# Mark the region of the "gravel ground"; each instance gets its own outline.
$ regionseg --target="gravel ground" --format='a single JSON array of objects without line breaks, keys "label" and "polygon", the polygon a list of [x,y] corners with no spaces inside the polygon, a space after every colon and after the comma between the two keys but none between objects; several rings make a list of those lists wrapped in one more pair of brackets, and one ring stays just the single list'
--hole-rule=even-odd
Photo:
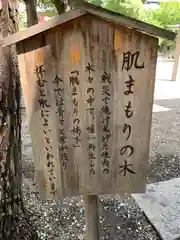
[{"label": "gravel ground", "polygon": [[[24,173],[23,184],[24,202],[31,215],[31,219],[37,228],[38,230],[39,239],[52,240],[82,240],[86,239],[85,234],[86,228],[85,223],[84,208],[83,201],[80,197],[68,199],[62,201],[40,201],[37,187],[34,180],[34,164],[32,158],[31,144],[25,114],[23,115],[23,126],[22,130],[23,140],[23,175]],[[180,177],[180,165],[179,140],[178,142],[180,131],[180,99],[168,99],[164,100],[155,100],[155,104],[169,109],[169,111],[160,111],[153,113],[151,141],[150,162],[149,176],[148,179],[149,183],[168,180],[176,177]],[[120,239],[127,240],[157,240],[161,239],[141,210],[131,196],[125,196],[123,199],[118,196],[108,198],[107,196],[100,199],[100,210],[101,240],[109,239],[112,240]]]}]

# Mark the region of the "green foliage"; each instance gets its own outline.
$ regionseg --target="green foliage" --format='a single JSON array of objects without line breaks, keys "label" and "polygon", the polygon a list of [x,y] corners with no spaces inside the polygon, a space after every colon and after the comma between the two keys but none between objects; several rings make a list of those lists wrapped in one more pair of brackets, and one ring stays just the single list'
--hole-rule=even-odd
[{"label": "green foliage", "polygon": [[154,11],[154,18],[165,28],[166,28],[170,25],[174,25],[180,23],[180,2],[176,1],[172,1],[170,2],[163,2],[160,4],[160,8]]},{"label": "green foliage", "polygon": [[143,4],[141,0],[104,0],[103,2],[103,6],[108,9],[118,12],[124,15],[133,17],[138,18],[142,15],[143,8]]},{"label": "green foliage", "polygon": [[90,0],[87,2],[94,4],[98,6],[101,6],[103,1],[101,0]]},{"label": "green foliage", "polygon": [[[107,9],[115,11],[124,15],[135,18],[156,26],[166,28],[170,25],[176,24],[180,23],[180,2],[178,1],[161,2],[160,4],[160,8],[155,10],[145,9],[143,4],[146,0],[87,0],[91,3],[107,8]],[[55,10],[55,5],[57,9],[57,3],[61,4],[63,0],[36,0],[38,1],[38,5],[45,10],[50,9]]]},{"label": "green foliage", "polygon": [[[180,2],[178,1],[161,2],[159,8],[155,10],[145,9],[143,5],[144,0],[103,0],[101,5],[108,9],[118,12],[124,15],[138,19],[148,23],[159,27],[168,28],[169,25],[172,25],[180,23]],[[100,0],[89,0],[94,2],[98,2]]]}]

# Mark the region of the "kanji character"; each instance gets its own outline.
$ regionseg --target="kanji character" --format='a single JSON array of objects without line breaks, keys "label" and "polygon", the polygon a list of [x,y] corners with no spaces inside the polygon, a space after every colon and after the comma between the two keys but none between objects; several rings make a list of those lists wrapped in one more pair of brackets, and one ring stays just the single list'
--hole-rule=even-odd
[{"label": "kanji character", "polygon": [[68,149],[68,146],[66,144],[65,146],[63,142],[62,145],[60,142],[59,151],[62,152],[63,152]]},{"label": "kanji character", "polygon": [[96,159],[95,154],[95,153],[91,151],[89,152],[88,153],[88,159],[92,159],[90,160]]},{"label": "kanji character", "polygon": [[61,117],[61,120],[65,120],[63,119],[64,115],[64,109],[60,106],[58,106],[58,108],[56,112],[58,115],[60,119]]},{"label": "kanji character", "polygon": [[91,72],[92,72],[96,71],[94,70],[92,65],[88,62],[87,66],[86,67],[86,72],[90,73],[89,74],[90,76]]},{"label": "kanji character", "polygon": [[56,106],[64,106],[64,101],[63,97],[60,96],[56,101]]},{"label": "kanji character", "polygon": [[42,65],[38,66],[36,66],[34,72],[38,79],[41,78],[43,78],[43,74],[45,71],[43,63]]},{"label": "kanji character", "polygon": [[53,79],[53,83],[57,86],[55,87],[59,87],[59,85],[62,81],[63,83],[63,80],[57,76],[56,76],[54,80]]},{"label": "kanji character", "polygon": [[76,76],[70,76],[69,80],[70,78],[70,85],[74,86],[75,85],[79,85],[79,78]]},{"label": "kanji character", "polygon": [[136,52],[132,54],[130,51],[124,53],[123,51],[123,60],[122,71],[124,68],[128,71],[130,70],[133,65],[136,69],[143,69],[145,67],[143,62],[140,66],[140,64],[138,64],[138,60],[140,53],[139,51]]},{"label": "kanji character", "polygon": [[110,100],[110,97],[107,96],[103,98],[102,101],[104,101],[105,104],[108,105],[108,101]]},{"label": "kanji character", "polygon": [[91,124],[91,125],[87,127],[87,131],[92,134],[93,133],[95,133],[95,126]]},{"label": "kanji character", "polygon": [[108,126],[109,124],[110,117],[108,115],[104,115],[106,116],[103,116],[102,123]]},{"label": "kanji character", "polygon": [[56,112],[58,115],[58,116],[63,118],[64,114],[64,103],[62,98],[60,98],[60,101],[59,99]]},{"label": "kanji character", "polygon": [[79,142],[81,142],[81,140],[79,136],[77,135],[74,137],[73,138],[75,143],[73,143],[73,147],[75,148],[80,147]]},{"label": "kanji character", "polygon": [[74,85],[72,88],[72,96],[76,96],[77,94],[77,89]]},{"label": "kanji character", "polygon": [[90,150],[95,151],[96,147],[94,144],[90,143],[88,145],[88,150]]},{"label": "kanji character", "polygon": [[104,105],[101,109],[101,111],[105,114],[110,115],[111,113],[109,108],[108,105]]},{"label": "kanji character", "polygon": [[110,158],[109,153],[106,149],[105,151],[101,152],[101,157],[106,159]]},{"label": "kanji character", "polygon": [[[103,146],[102,147],[103,151],[104,149],[108,149],[108,139],[106,139],[106,141],[102,143]],[[103,138],[103,137],[102,136],[102,138]]]},{"label": "kanji character", "polygon": [[111,96],[110,90],[108,85],[103,85],[103,90],[102,94],[104,95]]},{"label": "kanji character", "polygon": [[47,99],[40,98],[38,101],[41,108],[50,107],[50,106],[47,101]]},{"label": "kanji character", "polygon": [[119,168],[123,170],[121,170],[120,169],[119,174],[124,173],[124,175],[125,177],[127,172],[128,172],[132,174],[136,174],[134,173],[136,172],[129,168],[133,165],[132,164],[128,164],[126,160],[124,160],[124,165],[119,165]]},{"label": "kanji character", "polygon": [[77,125],[72,127],[74,128],[70,131],[74,134],[78,134],[80,137],[81,131],[81,130],[79,126]]},{"label": "kanji character", "polygon": [[59,143],[64,144],[66,141],[65,142],[66,138],[64,135],[60,135],[59,138]]},{"label": "kanji character", "polygon": [[72,146],[77,147],[79,146],[78,143],[82,141],[81,140],[79,136],[77,135],[74,137],[72,138],[76,141],[74,142],[77,144]]},{"label": "kanji character", "polygon": [[104,136],[102,136],[102,139],[103,149],[107,149],[108,145],[108,141],[111,136],[111,134],[107,134]]},{"label": "kanji character", "polygon": [[107,132],[110,133],[110,130],[108,128],[108,124],[107,124],[103,126],[103,132]]},{"label": "kanji character", "polygon": [[101,77],[101,81],[102,83],[106,83],[111,84],[111,75],[109,74],[105,71]]},{"label": "kanji character", "polygon": [[92,167],[91,167],[89,172],[90,176],[91,174],[95,175],[95,169]]},{"label": "kanji character", "polygon": [[48,127],[49,125],[48,119],[44,118],[43,119],[44,123],[43,124],[44,127]]},{"label": "kanji character", "polygon": [[87,101],[90,105],[91,107],[92,105],[92,104],[95,99],[96,98],[91,97],[93,96],[88,96],[90,97],[87,99]]}]

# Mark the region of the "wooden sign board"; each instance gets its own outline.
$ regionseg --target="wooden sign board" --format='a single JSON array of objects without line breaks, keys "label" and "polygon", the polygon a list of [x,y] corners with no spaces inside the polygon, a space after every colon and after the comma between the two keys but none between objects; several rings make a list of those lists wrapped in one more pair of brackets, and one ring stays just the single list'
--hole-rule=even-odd
[{"label": "wooden sign board", "polygon": [[57,199],[68,196],[99,194],[110,194],[144,192],[147,174],[153,97],[158,42],[156,38],[147,35],[91,16],[86,15],[64,24],[19,43],[18,47],[21,78],[26,108],[29,120],[38,182],[43,200],[50,197]]}]

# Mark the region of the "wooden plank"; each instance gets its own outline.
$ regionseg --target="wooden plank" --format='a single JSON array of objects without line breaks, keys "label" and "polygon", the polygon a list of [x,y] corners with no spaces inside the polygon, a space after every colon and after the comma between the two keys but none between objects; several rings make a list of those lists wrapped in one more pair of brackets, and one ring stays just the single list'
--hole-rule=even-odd
[{"label": "wooden plank", "polygon": [[15,44],[19,42],[34,36],[38,34],[42,33],[59,25],[67,22],[72,20],[85,14],[86,12],[76,9],[69,12],[67,12],[52,18],[44,23],[40,23],[32,26],[26,29],[27,30],[20,31],[8,37],[4,38],[3,48],[9,45]]},{"label": "wooden plank", "polygon": [[[86,15],[82,18],[75,20],[65,27],[61,26],[43,36],[39,35],[30,40],[23,41],[24,51],[23,58],[25,59],[27,75],[22,79],[27,113],[29,118],[36,168],[39,174],[39,186],[43,198],[53,197],[58,198],[77,195],[89,195],[112,194],[130,192],[145,192],[149,152],[152,106],[158,43],[157,39],[129,29]],[[47,164],[47,153],[45,148],[49,148],[48,153],[52,155],[54,183],[56,192],[50,195],[51,190],[49,176],[49,168]],[[48,117],[48,129],[44,128],[45,121],[43,115]],[[42,65],[44,70],[35,75],[35,70]]]},{"label": "wooden plank", "polygon": [[87,239],[90,240],[99,240],[100,238],[100,227],[99,210],[99,199],[97,195],[90,195],[84,197],[85,210],[86,222],[86,226],[87,230],[86,231],[87,235]]},{"label": "wooden plank", "polygon": [[[48,46],[40,47],[44,44],[44,40],[40,35],[32,40],[27,40],[22,46],[26,54],[20,54],[19,57],[21,80],[27,115],[28,117],[30,130],[32,141],[33,153],[35,161],[37,182],[39,186],[40,190],[40,195],[42,199],[52,198],[51,197],[53,194],[54,199],[60,199],[59,192],[62,192],[61,180],[61,176],[59,162],[58,152],[57,137],[56,128],[52,127],[57,125],[55,122],[55,102],[51,97],[51,87],[49,87],[50,82],[45,79],[51,78],[51,69],[48,68],[48,63],[46,60],[46,65],[44,64],[45,60],[49,58],[49,50]],[[43,100],[43,96],[47,96],[47,102],[42,102],[43,107],[41,109],[39,102]],[[40,66],[46,66],[46,72],[42,69],[38,68]],[[31,43],[36,50],[32,51],[29,51],[29,47],[31,50]],[[41,74],[43,74],[44,79],[40,79]],[[25,64],[22,64],[24,60]]]},{"label": "wooden plank", "polygon": [[180,27],[178,33],[178,34],[176,42],[176,47],[175,56],[173,68],[172,76],[171,80],[174,81],[178,80],[177,79],[178,71],[179,71],[180,55]]}]

